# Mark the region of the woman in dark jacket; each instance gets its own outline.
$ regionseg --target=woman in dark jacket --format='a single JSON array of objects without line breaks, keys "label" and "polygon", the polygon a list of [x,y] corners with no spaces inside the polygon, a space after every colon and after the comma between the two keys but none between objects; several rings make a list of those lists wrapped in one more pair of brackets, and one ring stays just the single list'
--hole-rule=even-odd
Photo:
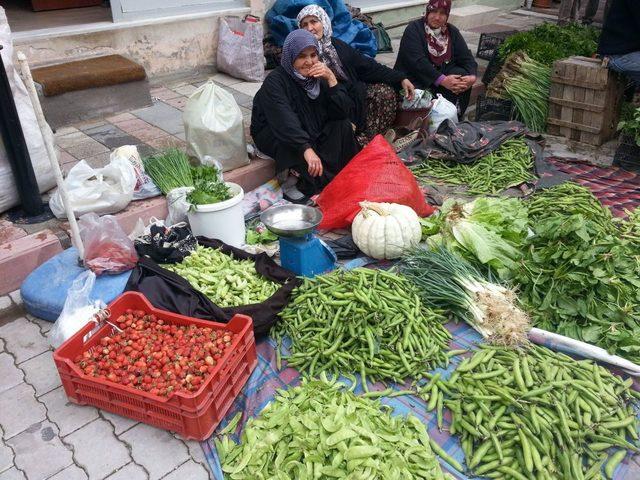
[{"label": "woman in dark jacket", "polygon": [[413,98],[414,88],[412,83],[401,73],[385,66],[366,56],[339,39],[332,37],[332,24],[325,10],[317,5],[308,5],[299,12],[297,19],[299,27],[312,33],[318,42],[320,58],[333,72],[339,82],[345,86],[355,104],[351,118],[361,142],[366,142],[379,133],[384,134],[392,125],[395,119],[398,99],[396,91],[403,87],[406,96]]},{"label": "woman in dark jacket", "polygon": [[282,183],[286,199],[301,203],[307,200],[303,195],[315,195],[342,169],[359,150],[350,121],[353,103],[344,86],[339,84],[331,69],[319,60],[317,40],[307,30],[296,30],[289,34],[284,43],[281,65],[269,74],[254,99],[250,131],[257,148],[264,153],[275,159],[277,173],[289,171],[294,177]]},{"label": "woman in dark jacket", "polygon": [[441,94],[447,99],[457,105],[461,118],[468,105],[472,86],[476,82],[477,64],[462,35],[456,27],[447,23],[451,7],[451,0],[430,0],[427,6],[425,17],[409,23],[402,37],[395,66],[396,70],[404,72],[418,89],[428,89]]}]

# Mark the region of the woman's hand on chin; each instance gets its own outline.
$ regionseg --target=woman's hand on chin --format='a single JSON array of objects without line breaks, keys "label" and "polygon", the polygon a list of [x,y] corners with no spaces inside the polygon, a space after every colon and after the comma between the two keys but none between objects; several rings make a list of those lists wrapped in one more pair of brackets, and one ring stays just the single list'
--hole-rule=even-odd
[{"label": "woman's hand on chin", "polygon": [[312,66],[309,70],[309,77],[318,78],[324,78],[328,83],[330,87],[334,87],[337,83],[335,75],[327,65],[321,62],[318,62]]}]

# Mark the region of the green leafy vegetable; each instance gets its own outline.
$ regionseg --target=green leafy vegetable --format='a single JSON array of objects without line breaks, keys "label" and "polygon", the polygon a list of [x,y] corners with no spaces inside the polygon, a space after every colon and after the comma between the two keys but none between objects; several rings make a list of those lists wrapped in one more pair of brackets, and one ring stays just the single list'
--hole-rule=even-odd
[{"label": "green leafy vegetable", "polygon": [[193,183],[195,188],[187,195],[187,201],[193,205],[212,204],[227,200],[233,197],[228,186],[220,180],[218,170],[212,166],[201,165],[201,166],[191,168]]},{"label": "green leafy vegetable", "polygon": [[517,33],[507,38],[500,48],[500,55],[504,60],[511,54],[522,50],[533,59],[548,66],[552,65],[554,61],[576,55],[591,57],[596,52],[600,33],[599,29],[574,23],[562,26],[549,23],[544,23],[530,30]]},{"label": "green leafy vegetable", "polygon": [[618,124],[618,129],[624,134],[629,136],[633,138],[637,145],[640,146],[640,107],[638,107],[630,113],[627,113]]},{"label": "green leafy vegetable", "polygon": [[248,245],[265,244],[271,243],[278,240],[278,237],[270,231],[265,227],[260,228],[248,228],[246,235],[246,242]]},{"label": "green leafy vegetable", "polygon": [[520,268],[515,271],[516,280],[520,283],[521,298],[531,313],[536,326],[597,345],[637,363],[640,362],[640,250],[634,224],[613,221],[610,214],[586,188],[571,184],[565,184],[536,195],[531,202],[529,210],[535,235],[527,239]]},{"label": "green leafy vegetable", "polygon": [[520,200],[513,198],[496,198],[482,197],[466,204],[453,200],[446,201],[434,219],[428,219],[431,224],[425,230],[432,235],[426,239],[432,245],[442,244],[472,262],[479,262],[490,267],[502,278],[507,278],[516,267],[521,255],[521,249],[529,232],[527,210]]}]

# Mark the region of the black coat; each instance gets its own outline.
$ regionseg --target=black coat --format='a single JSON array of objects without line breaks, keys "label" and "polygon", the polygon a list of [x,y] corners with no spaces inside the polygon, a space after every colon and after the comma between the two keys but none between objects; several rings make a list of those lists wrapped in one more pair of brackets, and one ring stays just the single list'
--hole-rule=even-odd
[{"label": "black coat", "polygon": [[613,0],[603,26],[598,49],[598,53],[602,55],[621,55],[637,51],[640,51],[640,2],[637,0]]},{"label": "black coat", "polygon": [[433,88],[435,81],[443,74],[447,74],[450,70],[456,73],[463,71],[468,75],[477,75],[477,64],[462,35],[455,26],[448,24],[450,35],[452,54],[450,61],[438,67],[431,62],[428,52],[428,47],[423,18],[409,22],[402,37],[394,69],[404,73],[409,80],[418,88],[423,90]]},{"label": "black coat", "polygon": [[377,62],[373,59],[363,54],[337,38],[332,37],[331,41],[336,50],[344,71],[349,80],[341,82],[346,88],[354,103],[351,119],[359,131],[363,129],[365,125],[367,84],[384,83],[399,89],[401,83],[406,77],[405,75]]},{"label": "black coat", "polygon": [[329,120],[340,120],[349,118],[353,110],[353,103],[344,86],[339,84],[332,88],[322,79],[320,94],[316,99],[311,99],[304,90],[280,65],[267,75],[262,86],[254,98],[250,131],[254,139],[259,136],[262,131],[268,128],[277,141],[296,149],[301,153],[308,147],[316,142]]}]

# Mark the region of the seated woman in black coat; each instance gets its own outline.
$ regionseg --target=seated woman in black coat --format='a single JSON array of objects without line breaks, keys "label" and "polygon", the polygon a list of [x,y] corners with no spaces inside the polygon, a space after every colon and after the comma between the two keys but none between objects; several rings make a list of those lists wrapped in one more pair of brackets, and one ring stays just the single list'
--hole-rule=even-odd
[{"label": "seated woman in black coat", "polygon": [[295,30],[287,36],[283,48],[281,65],[269,74],[254,99],[250,131],[257,148],[274,159],[276,163],[276,172],[280,174],[288,170],[294,177],[282,182],[285,196],[289,201],[302,202],[307,200],[301,193],[309,196],[318,193],[351,159],[359,150],[350,120],[353,104],[344,86],[340,85],[332,71],[319,60],[317,40],[307,30]]},{"label": "seated woman in black coat", "polygon": [[413,98],[414,86],[403,74],[385,66],[366,56],[339,39],[332,37],[332,25],[327,13],[319,5],[308,5],[299,12],[297,19],[299,27],[312,33],[318,42],[320,58],[332,70],[338,81],[346,87],[354,103],[354,109],[351,117],[361,144],[365,143],[379,133],[384,134],[392,125],[395,119],[398,100],[397,90],[403,88],[407,97]]},{"label": "seated woman in black coat", "polygon": [[459,30],[454,26],[447,23],[451,7],[451,0],[430,0],[427,6],[425,18],[410,22],[402,37],[395,66],[395,69],[405,73],[418,89],[429,89],[436,93],[440,93],[447,99],[458,106],[459,116],[463,116],[469,102],[471,89],[476,80],[477,64]]}]

